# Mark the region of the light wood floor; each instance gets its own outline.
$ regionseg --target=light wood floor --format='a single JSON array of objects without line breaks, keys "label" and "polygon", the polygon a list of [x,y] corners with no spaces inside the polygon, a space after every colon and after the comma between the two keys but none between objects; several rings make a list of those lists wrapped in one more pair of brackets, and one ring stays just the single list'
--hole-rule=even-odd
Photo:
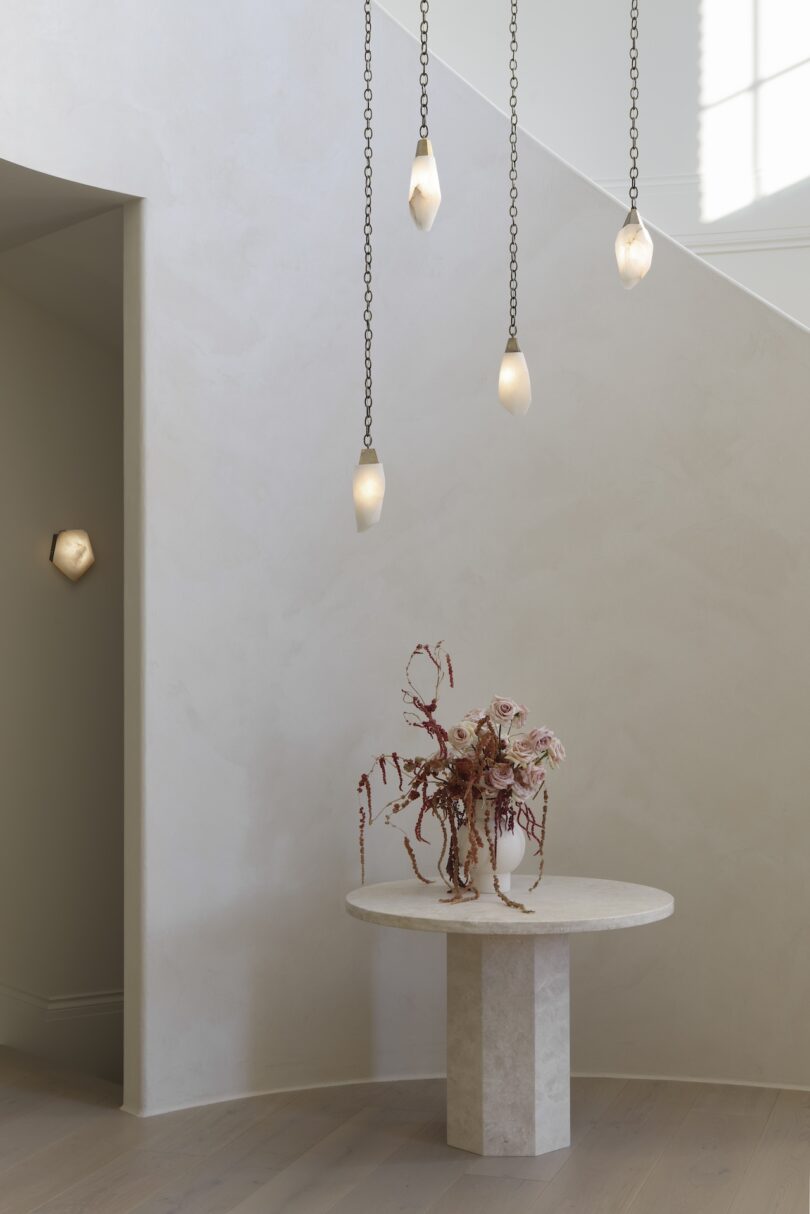
[{"label": "light wood floor", "polygon": [[810,1185],[810,1093],[667,1082],[582,1079],[573,1081],[573,1148],[535,1159],[485,1159],[446,1147],[443,1120],[444,1085],[440,1080],[372,1084],[250,1099],[139,1120],[118,1110],[119,1090],[99,1081],[68,1076],[14,1052],[0,1049],[0,1214],[378,1214],[808,1214]]}]

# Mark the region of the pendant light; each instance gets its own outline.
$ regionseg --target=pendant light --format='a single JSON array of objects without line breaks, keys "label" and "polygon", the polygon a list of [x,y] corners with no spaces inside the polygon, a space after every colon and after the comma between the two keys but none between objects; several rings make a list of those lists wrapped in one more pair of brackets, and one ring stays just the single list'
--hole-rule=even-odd
[{"label": "pendant light", "polygon": [[510,26],[510,128],[509,213],[510,219],[509,236],[510,298],[508,339],[500,367],[498,388],[500,401],[505,408],[514,415],[524,415],[531,404],[531,385],[527,363],[518,343],[516,319],[517,303],[517,237],[518,233],[517,216],[517,136],[518,132],[517,105],[517,0],[511,0]]},{"label": "pendant light", "polygon": [[419,78],[421,122],[415,157],[411,172],[408,201],[411,214],[416,225],[421,230],[430,231],[441,203],[441,193],[437,168],[428,129],[428,15],[429,5],[428,0],[420,0],[420,59],[421,69]]},{"label": "pendant light", "polygon": [[629,191],[630,209],[615,242],[615,252],[619,273],[623,286],[629,290],[644,278],[650,268],[653,252],[653,241],[637,210],[638,149],[637,144],[638,95],[638,0],[631,0],[630,96],[631,104],[629,113],[630,121],[630,186]]},{"label": "pendant light", "polygon": [[364,78],[365,162],[364,169],[365,194],[364,237],[364,307],[363,311],[365,351],[365,433],[358,463],[353,476],[353,493],[357,530],[364,531],[380,521],[385,489],[384,471],[372,444],[372,252],[372,67],[371,44],[371,0],[364,0],[365,29]]}]

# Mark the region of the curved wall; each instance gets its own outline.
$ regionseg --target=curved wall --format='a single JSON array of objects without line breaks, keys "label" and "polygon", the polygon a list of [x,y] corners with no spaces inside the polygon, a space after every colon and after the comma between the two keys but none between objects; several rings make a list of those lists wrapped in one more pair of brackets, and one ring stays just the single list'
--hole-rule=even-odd
[{"label": "curved wall", "polygon": [[[677,3],[642,3],[639,22],[640,113],[639,131],[641,213],[688,248],[804,324],[810,327],[810,153],[805,142],[794,137],[793,114],[806,111],[810,94],[810,8],[790,0],[681,0]],[[629,7],[625,0],[581,0],[567,4],[536,0],[521,6],[519,18],[519,110],[523,127],[622,201],[627,198],[629,159]],[[482,0],[445,0],[430,10],[430,47],[491,101],[508,109],[508,5]],[[417,35],[420,9],[409,0],[384,0],[383,7]]]},{"label": "curved wall", "polygon": [[[414,43],[379,11],[375,18],[376,445],[386,463],[388,493],[382,526],[356,537],[348,488],[362,433],[361,248],[361,15],[357,5],[239,0],[224,14],[214,5],[35,0],[8,13],[10,35],[0,43],[0,154],[75,179],[143,196],[141,398],[129,386],[129,421],[143,408],[143,719],[129,715],[130,742],[141,724],[143,801],[143,882],[127,940],[144,942],[128,987],[128,1107],[150,1111],[268,1088],[442,1068],[442,941],[369,929],[342,915],[341,894],[356,881],[354,780],[372,752],[405,741],[399,720],[401,664],[415,640],[446,637],[460,676],[450,716],[496,692],[512,692],[560,730],[571,758],[556,784],[549,853],[551,868],[650,882],[673,890],[679,909],[670,923],[584,943],[575,961],[575,1065],[580,1069],[810,1084],[810,969],[807,952],[810,751],[805,742],[808,672],[807,334],[662,237],[644,286],[625,295],[616,278],[611,247],[623,210],[536,143],[521,140],[521,339],[532,369],[536,402],[522,424],[499,409],[495,383],[506,327],[506,128],[502,116],[439,64],[432,71],[431,117],[445,200],[428,238],[412,229],[404,197],[417,129]],[[369,839],[371,878],[402,873],[400,850],[383,832]]]}]

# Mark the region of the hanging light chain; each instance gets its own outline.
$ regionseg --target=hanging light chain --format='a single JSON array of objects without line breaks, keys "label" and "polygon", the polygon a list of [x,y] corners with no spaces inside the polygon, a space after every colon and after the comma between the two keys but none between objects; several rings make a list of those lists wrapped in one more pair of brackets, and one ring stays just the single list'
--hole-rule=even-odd
[{"label": "hanging light chain", "polygon": [[637,122],[639,113],[637,104],[639,95],[638,84],[639,73],[638,66],[638,0],[631,0],[630,55],[630,75],[631,83],[630,94],[631,104],[629,112],[630,124],[630,181],[629,196],[631,208],[635,209],[638,197],[638,189],[637,185],[638,175],[638,133]]},{"label": "hanging light chain", "polygon": [[516,316],[517,310],[517,240],[518,230],[517,219],[518,211],[517,162],[518,158],[517,147],[518,126],[517,111],[517,0],[511,0],[510,35],[510,167],[509,174],[510,188],[509,192],[510,202],[509,211],[510,221],[509,234],[510,284],[509,335],[514,338],[517,334]]},{"label": "hanging light chain", "polygon": [[420,0],[421,19],[420,24],[420,59],[421,69],[419,78],[420,90],[420,111],[421,115],[420,138],[427,139],[429,135],[428,122],[428,66],[429,62],[428,41],[428,20],[429,0]]},{"label": "hanging light chain", "polygon": [[373,298],[372,283],[372,84],[371,25],[371,0],[365,0],[365,20],[364,111],[365,164],[364,168],[365,190],[364,239],[364,303],[365,347],[365,428],[363,447],[372,448],[372,304]]}]

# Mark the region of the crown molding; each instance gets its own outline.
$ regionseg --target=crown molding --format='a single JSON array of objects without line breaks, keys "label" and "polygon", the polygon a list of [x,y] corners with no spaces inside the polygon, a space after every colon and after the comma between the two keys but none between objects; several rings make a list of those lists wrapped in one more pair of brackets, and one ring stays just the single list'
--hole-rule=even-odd
[{"label": "crown molding", "polygon": [[[701,179],[699,175],[694,173],[687,174],[653,175],[639,176],[640,187],[657,189],[667,187],[678,186],[699,187]],[[628,187],[628,178],[626,174],[617,178],[597,178],[595,183],[608,192],[626,194]]]},{"label": "crown molding", "polygon": [[[694,231],[669,231],[673,239],[699,255],[717,255],[746,252],[766,252],[774,250],[810,247],[810,225],[784,226],[766,225],[746,229],[722,228],[707,225],[705,229]],[[647,177],[643,178],[641,184],[645,194],[654,194],[658,192],[699,191],[701,178],[695,174],[675,174]],[[597,180],[597,185],[612,194],[624,194],[627,186],[626,178]]]},{"label": "crown molding", "polygon": [[707,255],[740,252],[755,252],[810,247],[810,225],[790,228],[782,227],[741,230],[673,234],[673,238],[693,251],[702,255]]}]

